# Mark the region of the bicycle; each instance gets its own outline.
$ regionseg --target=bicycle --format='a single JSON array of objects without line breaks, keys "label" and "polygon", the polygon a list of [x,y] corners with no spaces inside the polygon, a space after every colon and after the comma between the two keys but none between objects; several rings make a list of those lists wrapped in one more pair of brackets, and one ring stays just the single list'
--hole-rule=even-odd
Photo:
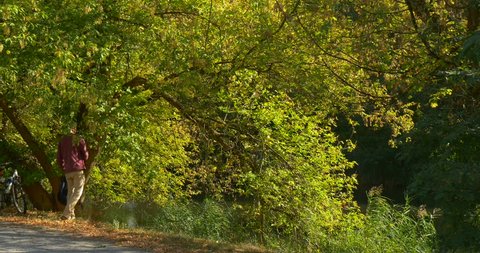
[{"label": "bicycle", "polygon": [[21,178],[18,173],[18,171],[14,168],[12,175],[8,177],[3,176],[6,166],[10,163],[5,163],[7,164],[0,165],[0,209],[2,209],[13,204],[16,210],[20,214],[26,214],[27,210],[27,202],[26,195],[21,185]]}]

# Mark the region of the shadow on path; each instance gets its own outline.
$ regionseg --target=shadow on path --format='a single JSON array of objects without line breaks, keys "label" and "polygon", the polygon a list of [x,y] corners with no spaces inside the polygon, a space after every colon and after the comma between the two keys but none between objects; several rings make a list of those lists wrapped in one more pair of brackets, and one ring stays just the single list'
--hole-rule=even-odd
[{"label": "shadow on path", "polygon": [[70,233],[65,233],[34,227],[29,227],[7,222],[0,222],[0,252],[70,252],[74,253],[81,252],[98,252],[102,253],[117,252],[134,253],[149,252],[141,249],[126,248],[114,245],[113,243],[90,238],[83,237]]}]

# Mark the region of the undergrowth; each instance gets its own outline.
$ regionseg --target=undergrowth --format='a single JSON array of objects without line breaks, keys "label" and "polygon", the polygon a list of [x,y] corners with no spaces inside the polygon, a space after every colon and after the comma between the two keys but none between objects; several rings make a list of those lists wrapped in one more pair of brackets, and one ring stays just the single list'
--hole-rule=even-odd
[{"label": "undergrowth", "polygon": [[176,234],[202,238],[223,242],[263,244],[273,248],[277,252],[383,252],[434,252],[437,246],[436,235],[433,216],[429,215],[427,211],[413,207],[408,204],[402,206],[390,204],[385,198],[376,196],[371,198],[361,226],[354,229],[340,229],[336,231],[319,231],[320,237],[295,239],[285,237],[281,232],[263,237],[266,241],[261,242],[254,232],[248,231],[243,227],[244,217],[240,216],[234,208],[226,204],[208,199],[201,202],[184,201],[174,202],[162,207],[149,204],[135,204],[131,203],[112,205],[104,208],[104,212],[99,218],[117,228],[141,227]]},{"label": "undergrowth", "polygon": [[402,206],[390,204],[385,198],[379,197],[374,197],[370,199],[364,223],[362,227],[355,230],[346,231],[339,233],[323,243],[323,250],[320,252],[360,252],[364,253],[389,252],[435,252],[438,244],[437,237],[434,225],[434,217],[430,214],[425,209],[412,207],[408,203]]}]

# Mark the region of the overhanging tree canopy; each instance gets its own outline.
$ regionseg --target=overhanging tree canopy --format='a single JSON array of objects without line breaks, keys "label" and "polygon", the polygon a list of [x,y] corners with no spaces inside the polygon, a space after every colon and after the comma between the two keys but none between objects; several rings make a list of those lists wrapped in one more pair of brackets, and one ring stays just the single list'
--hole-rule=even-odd
[{"label": "overhanging tree canopy", "polygon": [[[96,162],[92,174],[92,191],[102,198],[126,201],[130,197],[163,203],[170,197],[200,194],[246,200],[254,204],[248,209],[256,227],[263,229],[281,228],[292,233],[312,233],[314,225],[331,229],[344,219],[342,210],[351,205],[355,179],[345,172],[355,165],[343,155],[354,146],[348,141],[340,141],[333,130],[337,117],[346,118],[354,126],[359,122],[376,127],[390,125],[393,138],[413,128],[412,118],[424,95],[436,103],[447,93],[429,92],[436,89],[435,73],[463,67],[452,57],[461,47],[464,36],[478,27],[478,15],[467,7],[475,1],[454,4],[444,0],[436,4],[421,0],[393,1],[168,1],[10,1],[0,6],[0,107],[3,113],[2,139],[6,159],[26,158],[24,176],[32,176],[27,190],[34,204],[41,209],[57,209],[53,192],[57,191],[59,170],[54,165],[53,159],[58,138],[72,122],[77,122],[93,153],[89,166]],[[152,186],[148,189],[137,189],[132,182]]]}]

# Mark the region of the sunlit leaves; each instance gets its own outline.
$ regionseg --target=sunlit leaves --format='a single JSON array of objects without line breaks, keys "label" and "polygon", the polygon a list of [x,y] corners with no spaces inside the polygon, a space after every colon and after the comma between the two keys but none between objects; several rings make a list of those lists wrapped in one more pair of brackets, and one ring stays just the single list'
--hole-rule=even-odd
[{"label": "sunlit leaves", "polygon": [[28,4],[17,4],[5,9],[4,14],[14,25],[4,25],[4,36],[1,67],[2,87],[31,129],[45,144],[50,153],[54,153],[57,136],[76,120],[80,103],[89,109],[83,120],[84,134],[91,146],[101,149],[93,176],[92,191],[115,201],[142,200],[163,203],[170,198],[199,194],[233,199],[246,198],[254,203],[244,212],[252,214],[251,224],[257,229],[285,230],[287,235],[309,233],[317,226],[332,232],[344,219],[342,207],[353,206],[351,193],[355,185],[355,178],[346,173],[355,164],[345,159],[344,152],[353,148],[349,141],[341,142],[333,131],[338,116],[345,113],[350,120],[359,115],[379,125],[392,123],[399,132],[411,129],[409,103],[392,102],[397,88],[411,83],[397,83],[409,68],[402,57],[417,54],[416,47],[407,50],[416,37],[405,31],[405,6],[391,2],[321,1],[206,1],[196,0],[174,1],[85,1],[58,1],[38,3],[34,12]]},{"label": "sunlit leaves", "polygon": [[[239,193],[254,199],[259,202],[254,209],[250,210],[251,214],[261,220],[267,221],[271,226],[284,229],[288,234],[298,230],[309,231],[310,227],[305,225],[306,220],[313,221],[315,215],[315,226],[329,228],[339,225],[342,215],[340,210],[342,205],[350,205],[350,192],[354,187],[355,179],[343,173],[354,165],[347,161],[342,152],[343,146],[331,131],[328,119],[324,118],[322,113],[305,116],[293,98],[281,91],[275,91],[256,71],[237,71],[229,86],[220,94],[227,106],[222,108],[230,124],[238,124],[237,128],[245,128],[249,127],[255,130],[245,134],[242,144],[245,148],[245,152],[251,153],[253,163],[251,172],[240,174]],[[330,208],[328,213],[321,211],[326,207]],[[262,227],[268,232],[269,227]]]}]

